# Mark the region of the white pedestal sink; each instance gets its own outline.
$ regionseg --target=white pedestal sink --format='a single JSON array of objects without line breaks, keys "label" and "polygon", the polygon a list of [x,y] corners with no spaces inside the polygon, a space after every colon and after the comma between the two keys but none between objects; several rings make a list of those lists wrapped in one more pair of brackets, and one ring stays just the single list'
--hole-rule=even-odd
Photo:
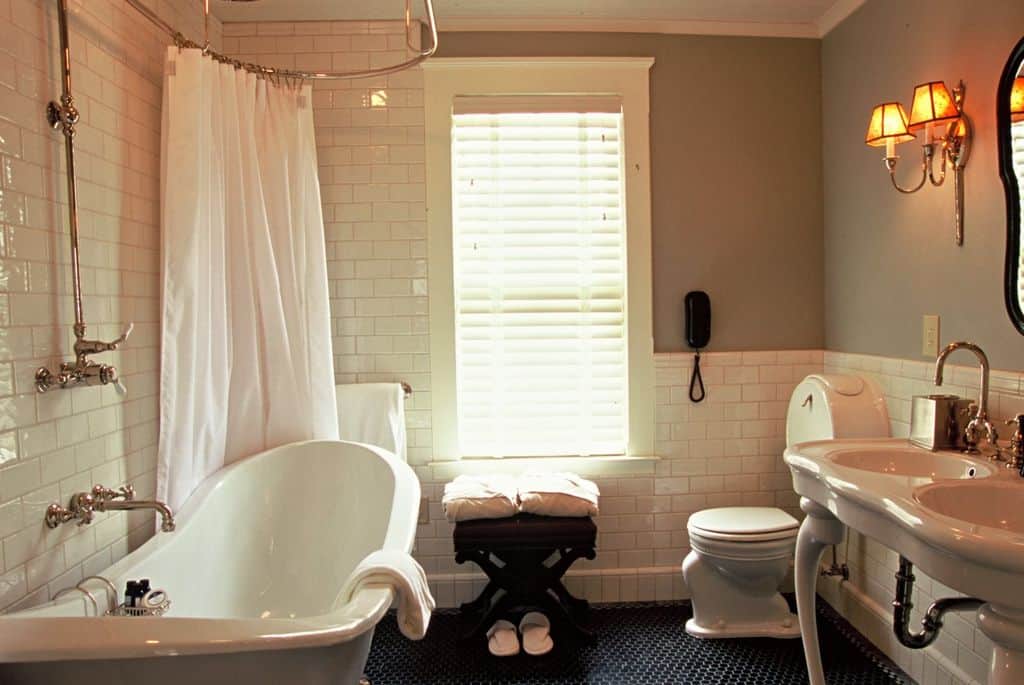
[{"label": "white pedestal sink", "polygon": [[1019,685],[1024,682],[1024,540],[1024,478],[998,464],[952,452],[931,452],[913,447],[906,440],[811,441],[786,449],[785,458],[806,515],[798,536],[795,574],[798,608],[811,685],[825,685],[817,637],[814,605],[820,558],[827,546],[841,542],[847,525],[899,552],[923,571],[951,588],[987,601],[978,612],[979,627],[994,643],[989,685]]}]

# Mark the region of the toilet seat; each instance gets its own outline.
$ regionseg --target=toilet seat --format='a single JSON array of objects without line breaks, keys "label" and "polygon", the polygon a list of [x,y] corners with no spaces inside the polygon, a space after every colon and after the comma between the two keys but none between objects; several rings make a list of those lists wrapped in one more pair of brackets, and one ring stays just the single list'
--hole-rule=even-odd
[{"label": "toilet seat", "polygon": [[780,509],[769,507],[725,507],[704,510],[691,515],[688,524],[688,530],[692,536],[696,535],[704,539],[741,544],[793,539],[798,534],[799,521]]},{"label": "toilet seat", "polygon": [[689,530],[689,542],[690,548],[710,557],[739,561],[754,562],[778,559],[791,559],[795,548],[797,531],[795,529],[790,535],[768,539],[746,538],[738,540],[707,537],[700,531]]}]

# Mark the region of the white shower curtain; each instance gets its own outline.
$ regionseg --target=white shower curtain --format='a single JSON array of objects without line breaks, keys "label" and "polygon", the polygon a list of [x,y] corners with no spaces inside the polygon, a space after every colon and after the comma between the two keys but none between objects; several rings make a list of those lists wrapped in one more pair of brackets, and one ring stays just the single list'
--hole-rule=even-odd
[{"label": "white shower curtain", "polygon": [[299,89],[280,86],[204,56],[198,49],[168,49],[163,105],[162,154],[162,259],[163,277],[160,422],[156,495],[177,508],[204,479],[222,466],[274,446],[305,439],[338,437],[324,236],[309,85]]}]

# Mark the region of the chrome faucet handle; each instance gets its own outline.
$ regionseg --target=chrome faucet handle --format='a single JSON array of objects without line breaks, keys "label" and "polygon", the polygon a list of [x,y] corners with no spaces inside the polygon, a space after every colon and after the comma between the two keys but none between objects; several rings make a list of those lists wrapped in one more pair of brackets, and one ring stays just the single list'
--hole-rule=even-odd
[{"label": "chrome faucet handle", "polygon": [[1013,468],[1019,470],[1024,469],[1024,433],[1022,433],[1022,427],[1024,427],[1024,414],[1018,413],[1015,418],[1005,421],[1006,426],[1016,426],[1015,431],[1010,435],[1008,450],[1010,457],[1007,461],[1007,468]]},{"label": "chrome faucet handle", "polygon": [[988,417],[979,412],[968,423],[964,431],[964,438],[968,453],[978,453],[982,451],[977,447],[980,441],[979,434],[983,436],[987,444],[992,449],[989,459],[995,461],[1003,460],[998,444],[998,432]]},{"label": "chrome faucet handle", "polygon": [[93,486],[91,493],[94,501],[109,501],[119,499],[127,501],[135,500],[135,492],[134,487],[130,484],[126,484],[115,490],[98,484]]},{"label": "chrome faucet handle", "polygon": [[117,349],[118,346],[126,341],[133,331],[134,327],[134,322],[129,322],[127,327],[118,338],[106,344],[111,348],[111,350]]},{"label": "chrome faucet handle", "polygon": [[976,433],[978,406],[975,402],[970,402],[966,409],[961,410],[960,415],[969,419],[966,424],[962,432],[962,437],[965,446],[963,451],[967,453],[974,454],[979,452],[977,447],[978,441]]},{"label": "chrome faucet handle", "polygon": [[75,354],[80,356],[116,350],[121,344],[125,342],[132,332],[134,328],[134,323],[130,322],[128,326],[118,338],[108,342],[81,338],[75,342],[74,347]]}]

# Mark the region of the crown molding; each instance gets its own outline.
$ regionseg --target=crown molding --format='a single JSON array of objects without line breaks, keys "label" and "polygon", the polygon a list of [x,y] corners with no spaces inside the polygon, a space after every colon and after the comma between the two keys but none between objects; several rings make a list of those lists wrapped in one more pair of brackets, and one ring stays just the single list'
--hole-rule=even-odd
[{"label": "crown molding", "polygon": [[445,32],[584,32],[678,34],[763,37],[807,38],[820,38],[818,26],[811,23],[772,23],[681,20],[626,19],[575,17],[445,17],[438,20],[438,31]]},{"label": "crown molding", "polygon": [[827,10],[826,10],[816,22],[819,37],[823,38],[843,21],[851,15],[864,4],[866,0],[838,0]]},{"label": "crown molding", "polygon": [[421,68],[427,71],[439,71],[465,69],[478,70],[482,68],[495,68],[522,69],[524,65],[549,68],[574,68],[587,67],[597,69],[632,69],[649,70],[655,63],[654,57],[639,57],[625,56],[623,57],[433,57],[421,64]]}]

